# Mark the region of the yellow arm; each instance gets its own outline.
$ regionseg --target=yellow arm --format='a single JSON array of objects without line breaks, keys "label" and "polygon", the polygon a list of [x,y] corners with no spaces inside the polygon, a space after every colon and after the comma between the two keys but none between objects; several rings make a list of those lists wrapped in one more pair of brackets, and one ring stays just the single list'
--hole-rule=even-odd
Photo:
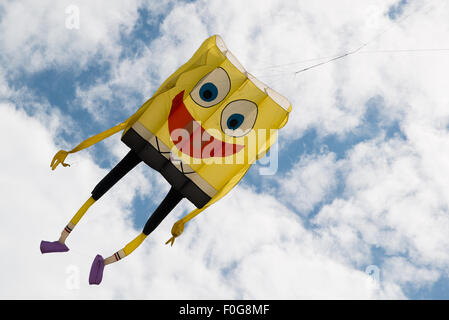
[{"label": "yellow arm", "polygon": [[122,130],[126,130],[134,124],[134,123],[146,109],[150,103],[154,98],[152,97],[147,101],[138,109],[136,113],[123,122],[107,130],[89,138],[82,142],[73,149],[69,151],[61,150],[56,153],[51,162],[50,166],[54,171],[58,165],[61,164],[65,167],[70,166],[70,165],[64,162],[68,154],[75,153],[82,150],[87,148],[101,141]]},{"label": "yellow arm", "polygon": [[172,237],[165,243],[173,245],[176,237],[179,237],[182,233],[184,229],[184,225],[206,209],[207,208],[227,194],[230,190],[236,186],[246,173],[250,166],[250,164],[244,168],[231,179],[207,204],[203,207],[199,209],[198,208],[194,210],[176,222],[173,226],[171,231]]},{"label": "yellow arm", "polygon": [[56,153],[51,162],[50,166],[54,171],[58,165],[61,164],[65,167],[70,166],[70,165],[64,162],[68,154],[75,153],[82,150],[87,148],[101,141],[122,130],[125,129],[128,123],[128,119],[126,121],[115,126],[103,132],[89,138],[82,142],[73,149],[69,151],[61,150]]}]

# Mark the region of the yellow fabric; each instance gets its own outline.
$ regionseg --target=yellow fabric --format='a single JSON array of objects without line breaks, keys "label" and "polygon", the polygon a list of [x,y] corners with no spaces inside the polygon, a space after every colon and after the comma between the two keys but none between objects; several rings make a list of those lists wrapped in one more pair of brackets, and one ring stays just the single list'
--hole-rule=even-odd
[{"label": "yellow fabric", "polygon": [[105,131],[87,139],[81,143],[71,150],[69,151],[62,150],[58,151],[52,160],[50,166],[54,171],[58,165],[61,164],[65,167],[70,166],[70,165],[64,162],[68,154],[72,154],[87,148],[95,144],[116,133],[126,128],[127,124],[130,119],[127,119],[126,121],[115,126]]},{"label": "yellow fabric", "polygon": [[124,251],[126,255],[128,255],[134,251],[145,239],[147,237],[145,234],[141,233],[134,239],[123,248],[123,252]]},{"label": "yellow fabric", "polygon": [[91,197],[90,197],[77,212],[71,220],[70,222],[74,225],[75,225],[78,223],[85,213],[94,202],[95,204],[95,200]]},{"label": "yellow fabric", "polygon": [[[174,224],[172,231],[173,236],[167,243],[173,244],[175,238],[183,232],[185,224],[228,193],[242,178],[253,163],[267,152],[277,138],[275,132],[286,124],[291,107],[290,103],[265,85],[246,72],[237,60],[224,46],[222,39],[218,36],[212,36],[205,41],[188,62],[175,71],[160,87],[152,97],[147,101],[130,117],[124,122],[86,140],[70,151],[60,150],[54,157],[50,165],[53,171],[59,164],[69,166],[64,162],[68,154],[80,151],[122,130],[124,133],[137,122],[155,136],[175,155],[218,192],[203,208],[194,210]],[[182,97],[182,106],[181,117],[185,117],[186,113],[212,137],[217,140],[242,147],[237,153],[220,156],[216,155],[209,157],[195,157],[177,148],[172,138],[168,123],[175,97]],[[256,106],[256,111],[249,109],[242,113],[249,118],[257,112],[249,132],[243,135],[231,134],[224,129],[223,123],[227,124],[225,116],[235,111],[232,107],[236,101]],[[215,102],[208,104],[207,100],[198,101],[200,89],[204,82],[216,84],[219,93],[224,92],[223,96]],[[142,243],[146,236],[141,234],[124,248],[126,254],[130,253]],[[269,135],[255,135],[256,132],[267,131]]]}]

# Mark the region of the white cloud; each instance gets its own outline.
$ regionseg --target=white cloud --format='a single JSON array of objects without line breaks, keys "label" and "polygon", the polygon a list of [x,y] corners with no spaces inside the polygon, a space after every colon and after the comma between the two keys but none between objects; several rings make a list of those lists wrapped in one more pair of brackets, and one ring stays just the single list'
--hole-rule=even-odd
[{"label": "white cloud", "polygon": [[[406,259],[402,257],[393,257],[386,262],[383,268],[382,276],[384,280],[392,280],[396,283],[405,285],[410,283],[410,279],[413,279],[413,285],[416,289],[418,288],[428,286],[437,280],[440,275],[441,274],[437,271],[427,267],[423,267],[419,268],[412,264]],[[395,279],[390,279],[393,277]]]},{"label": "white cloud", "polygon": [[97,121],[106,121],[108,117],[100,117],[99,107],[105,102],[110,103],[114,101],[114,105],[108,104],[108,110],[121,110],[125,109],[130,113],[134,111],[147,99],[151,96],[165,79],[189,58],[200,45],[209,35],[198,14],[195,5],[181,2],[173,6],[173,9],[167,15],[160,26],[161,36],[148,43],[141,55],[133,59],[127,58],[120,61],[116,60],[112,65],[112,76],[108,81],[97,83],[87,87],[77,87],[77,97],[80,105],[92,114]]},{"label": "white cloud", "polygon": [[[71,1],[65,0],[63,1],[42,1],[38,3],[34,1],[24,1],[20,2],[8,1],[1,4],[2,16],[0,27],[1,40],[0,45],[5,64],[9,67],[11,72],[24,68],[28,72],[37,71],[53,66],[66,67],[70,68],[76,66],[83,68],[90,59],[101,59],[113,57],[121,53],[118,44],[120,32],[130,32],[138,16],[137,11],[140,1],[95,1],[77,0]],[[66,10],[70,6],[76,6],[79,10],[80,29],[66,29],[66,20],[70,17]]]},{"label": "white cloud", "polygon": [[[357,264],[364,263],[370,259],[370,246],[381,248],[386,251],[385,266],[391,265],[389,256],[394,259],[399,256],[407,257],[408,268],[421,268],[424,275],[430,273],[434,275],[438,271],[444,274],[449,266],[447,250],[449,244],[446,235],[449,224],[447,193],[449,186],[442,178],[449,169],[446,159],[449,150],[444,142],[449,138],[448,133],[436,132],[435,136],[427,135],[426,140],[427,151],[418,150],[412,142],[394,139],[387,142],[379,141],[371,141],[357,145],[342,165],[346,172],[344,197],[324,207],[313,221],[319,226],[319,233],[341,250],[347,251],[347,259],[353,261]],[[420,280],[410,272],[404,274],[395,269],[398,273],[389,275],[389,279],[397,278],[400,283],[409,275],[408,281],[412,282]],[[424,280],[434,281],[437,277],[433,276]]]},{"label": "white cloud", "polygon": [[296,208],[299,213],[305,216],[320,202],[327,199],[331,193],[336,188],[337,182],[336,173],[338,169],[334,153],[327,153],[311,156],[304,156],[283,178],[278,180],[278,192],[280,197]]}]

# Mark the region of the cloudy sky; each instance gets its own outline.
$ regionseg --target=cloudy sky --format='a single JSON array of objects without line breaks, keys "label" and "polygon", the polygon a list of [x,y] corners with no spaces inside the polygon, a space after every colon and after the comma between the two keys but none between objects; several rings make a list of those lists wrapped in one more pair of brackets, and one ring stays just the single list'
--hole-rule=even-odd
[{"label": "cloudy sky", "polygon": [[[3,1],[0,5],[0,210],[1,298],[36,298],[251,299],[351,298],[360,299],[416,299],[449,298],[449,94],[449,4],[440,0],[194,1],[68,1]],[[90,287],[87,280],[92,260],[97,253],[107,257],[137,235],[151,212],[170,188],[163,178],[142,163],[89,210],[67,242],[71,250],[64,254],[40,255],[40,240],[54,240],[97,183],[128,151],[118,134],[88,150],[68,157],[71,167],[50,171],[49,162],[58,149],[70,149],[81,141],[124,120],[152,95],[164,79],[185,62],[208,36],[219,33],[247,70],[290,99],[293,107],[289,122],[280,133],[278,148],[278,168],[275,175],[261,175],[266,163],[256,163],[235,190],[187,225],[184,233],[171,248],[165,245],[173,223],[194,207],[185,199],[133,255],[106,268],[102,285]],[[294,72],[365,45],[356,54],[299,74]]]}]

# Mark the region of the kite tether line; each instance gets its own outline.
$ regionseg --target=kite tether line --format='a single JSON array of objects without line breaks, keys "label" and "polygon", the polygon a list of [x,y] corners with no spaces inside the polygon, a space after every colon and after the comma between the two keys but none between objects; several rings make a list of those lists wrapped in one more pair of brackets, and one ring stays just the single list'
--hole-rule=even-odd
[{"label": "kite tether line", "polygon": [[335,57],[329,60],[313,65],[307,67],[302,69],[295,72],[294,73],[295,75],[309,70],[328,63],[335,61],[356,53],[369,44],[367,43],[366,43],[354,50],[341,55]]},{"label": "kite tether line", "polygon": [[[395,23],[390,26],[385,28],[374,37],[370,41],[366,42],[354,50],[345,53],[334,57],[326,61],[315,64],[294,72],[295,75],[332,62],[355,54],[361,51],[365,47],[369,44],[377,40],[378,39],[397,25],[403,22],[410,17],[420,11],[429,6],[432,3],[427,3],[418,8],[410,13],[404,16]],[[401,52],[410,51],[419,51],[417,50],[400,50]],[[393,49],[389,51],[394,51]],[[446,49],[441,49],[444,50]]]}]

